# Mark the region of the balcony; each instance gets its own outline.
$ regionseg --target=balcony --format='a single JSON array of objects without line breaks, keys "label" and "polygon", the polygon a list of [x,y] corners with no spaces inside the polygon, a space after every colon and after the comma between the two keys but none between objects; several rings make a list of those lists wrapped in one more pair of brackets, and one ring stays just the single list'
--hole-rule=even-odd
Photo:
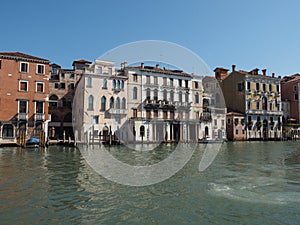
[{"label": "balcony", "polygon": [[115,92],[119,92],[124,90],[123,89],[119,87],[115,87],[111,89]]},{"label": "balcony", "polygon": [[247,114],[262,115],[283,115],[283,112],[282,111],[266,110],[249,110],[248,109]]},{"label": "balcony", "polygon": [[18,120],[28,120],[28,114],[26,113],[18,113]]},{"label": "balcony", "polygon": [[45,119],[45,114],[43,113],[38,113],[34,114],[34,120],[37,121],[44,121]]},{"label": "balcony", "polygon": [[200,122],[208,122],[212,121],[212,117],[210,112],[203,112],[200,117]]},{"label": "balcony", "polygon": [[111,114],[116,115],[125,115],[129,112],[128,111],[127,109],[119,109],[111,108],[107,111]]}]

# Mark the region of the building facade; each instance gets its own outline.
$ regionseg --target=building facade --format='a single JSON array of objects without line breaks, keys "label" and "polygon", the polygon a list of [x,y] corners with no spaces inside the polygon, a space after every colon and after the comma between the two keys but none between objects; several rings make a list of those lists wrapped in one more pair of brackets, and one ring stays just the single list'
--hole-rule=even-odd
[{"label": "building facade", "polygon": [[18,52],[0,52],[0,75],[1,79],[0,86],[0,142],[5,143],[16,143],[21,134],[27,138],[32,137],[39,137],[43,131],[47,134],[48,113],[49,81],[50,64],[49,60]]},{"label": "building facade", "polygon": [[261,140],[277,139],[282,137],[282,118],[283,114],[281,104],[281,97],[280,78],[275,77],[275,75],[267,76],[266,70],[262,70],[262,74],[259,74],[259,69],[255,69],[249,72],[240,70],[236,72],[234,64],[231,72],[226,74],[226,71],[222,68],[216,68],[215,73],[216,77],[219,81],[225,98],[226,105],[229,111],[233,111],[245,115],[245,119],[246,125],[245,130],[248,140],[256,139]]},{"label": "building facade", "polygon": [[246,125],[245,121],[245,117],[243,114],[235,112],[228,112],[226,116],[226,123],[227,139],[231,141],[245,141],[247,137],[246,135],[246,131],[245,127]]},{"label": "building facade", "polygon": [[70,139],[74,140],[74,136],[72,124],[72,108],[73,100],[77,83],[80,79],[85,69],[91,62],[84,60],[77,60],[72,63],[73,69],[62,69],[59,65],[55,64],[51,64],[51,76],[49,82],[49,113],[51,116],[51,120],[48,125],[49,129],[49,138],[57,140],[66,140]]}]

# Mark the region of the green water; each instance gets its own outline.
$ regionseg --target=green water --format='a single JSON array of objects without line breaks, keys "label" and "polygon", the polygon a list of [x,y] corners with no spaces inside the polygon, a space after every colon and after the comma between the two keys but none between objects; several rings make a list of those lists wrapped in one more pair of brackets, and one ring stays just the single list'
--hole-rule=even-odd
[{"label": "green water", "polygon": [[[300,142],[257,142],[245,143],[225,143],[211,166],[203,172],[198,172],[198,167],[203,151],[203,145],[199,145],[192,158],[184,168],[168,180],[154,185],[143,187],[133,187],[120,185],[107,180],[99,175],[86,163],[79,150],[72,148],[52,146],[46,150],[39,150],[11,148],[0,148],[0,224],[252,224],[300,224]],[[115,155],[129,162],[135,154],[135,160],[145,161],[145,156],[152,160],[165,158],[166,152],[170,151],[170,146],[162,145],[158,150],[150,153],[130,152],[123,147],[113,147],[110,151]]]}]

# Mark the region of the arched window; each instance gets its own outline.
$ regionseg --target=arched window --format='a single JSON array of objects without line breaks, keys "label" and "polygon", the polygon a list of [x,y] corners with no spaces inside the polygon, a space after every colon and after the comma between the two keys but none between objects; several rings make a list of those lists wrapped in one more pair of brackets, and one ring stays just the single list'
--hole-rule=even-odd
[{"label": "arched window", "polygon": [[87,87],[90,87],[88,88],[92,87],[92,78],[89,76],[87,79]]},{"label": "arched window", "polygon": [[167,91],[166,88],[163,92],[163,100],[167,100]]},{"label": "arched window", "polygon": [[124,90],[124,80],[122,80],[121,83],[121,89]]},{"label": "arched window", "polygon": [[141,127],[140,125],[140,136],[143,138],[145,134],[145,128],[143,124]]},{"label": "arched window", "polygon": [[134,87],[133,90],[133,99],[137,99],[137,87]]},{"label": "arched window", "polygon": [[121,98],[117,97],[116,102],[116,109],[120,109],[120,99]]},{"label": "arched window", "polygon": [[106,109],[106,98],[107,97],[103,96],[101,98],[101,106],[100,110],[103,111],[107,110]]},{"label": "arched window", "polygon": [[117,80],[113,79],[112,84],[112,88],[115,89],[116,87],[116,81]]},{"label": "arched window", "polygon": [[151,93],[150,88],[147,88],[146,91],[146,99],[151,99]]},{"label": "arched window", "polygon": [[120,89],[120,80],[117,80],[117,89]]},{"label": "arched window", "polygon": [[158,90],[156,88],[154,91],[154,100],[158,101],[156,100],[158,100]]},{"label": "arched window", "polygon": [[107,80],[105,79],[104,78],[103,83],[102,89],[107,89]]},{"label": "arched window", "polygon": [[268,98],[264,97],[262,99],[262,110],[267,110],[267,99]]},{"label": "arched window", "polygon": [[198,104],[199,102],[199,95],[198,91],[195,95],[195,103]]},{"label": "arched window", "polygon": [[90,95],[88,98],[88,110],[93,110],[94,106],[94,99],[93,95]]},{"label": "arched window", "polygon": [[114,98],[112,96],[110,99],[110,108],[114,108]]},{"label": "arched window", "polygon": [[49,107],[50,109],[54,109],[58,107],[58,96],[56,95],[51,95],[49,98]]},{"label": "arched window", "polygon": [[179,102],[182,102],[182,92],[180,90],[179,95]]},{"label": "arched window", "polygon": [[122,98],[122,109],[126,109],[126,99],[124,98]]},{"label": "arched window", "polygon": [[209,136],[209,129],[206,125],[205,128],[205,138]]}]

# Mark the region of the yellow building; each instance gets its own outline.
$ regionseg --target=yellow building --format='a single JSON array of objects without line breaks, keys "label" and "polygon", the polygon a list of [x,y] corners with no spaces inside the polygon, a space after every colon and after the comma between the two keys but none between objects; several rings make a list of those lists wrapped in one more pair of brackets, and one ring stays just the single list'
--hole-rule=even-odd
[{"label": "yellow building", "polygon": [[262,70],[262,74],[259,73],[259,69],[254,69],[249,72],[241,70],[237,71],[235,69],[235,65],[233,65],[230,74],[228,70],[223,68],[215,68],[215,77],[219,80],[228,110],[228,112],[232,111],[242,113],[245,117],[246,123],[245,130],[248,140],[261,139],[261,140],[278,139],[282,137],[282,130],[281,126],[283,111],[282,113],[281,101],[280,78],[275,77],[274,72],[271,77],[266,74],[266,69]]}]

